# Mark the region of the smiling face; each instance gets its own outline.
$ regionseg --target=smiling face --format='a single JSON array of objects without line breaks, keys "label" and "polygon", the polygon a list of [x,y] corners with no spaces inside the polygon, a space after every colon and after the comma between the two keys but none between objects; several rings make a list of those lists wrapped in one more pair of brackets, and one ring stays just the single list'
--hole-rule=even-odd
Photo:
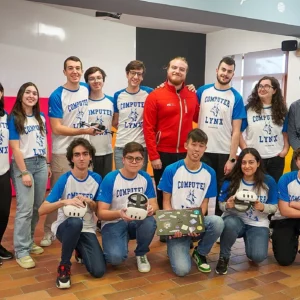
[{"label": "smiling face", "polygon": [[100,71],[96,71],[98,72],[93,73],[88,76],[88,83],[92,91],[96,92],[97,91],[101,91],[103,87],[104,83],[103,77]]},{"label": "smiling face", "polygon": [[188,160],[194,163],[196,162],[200,162],[200,160],[202,157],[207,147],[205,143],[201,142],[196,142],[191,139],[191,138],[184,144],[186,150],[187,148],[187,157],[186,155],[187,160]]},{"label": "smiling face", "polygon": [[132,88],[134,88],[139,87],[141,83],[143,80],[144,71],[143,68],[138,68],[140,69],[133,69],[129,71],[128,72],[126,75],[128,82],[128,86]]},{"label": "smiling face", "polygon": [[217,81],[218,81],[220,85],[228,85],[231,81],[234,75],[234,65],[229,65],[224,62],[222,62],[216,71]]},{"label": "smiling face", "polygon": [[175,59],[171,61],[170,60],[169,66],[167,70],[167,78],[169,82],[175,86],[177,86],[181,84],[185,81],[187,73],[188,67],[187,63],[184,61],[180,59]]},{"label": "smiling face", "polygon": [[33,86],[28,86],[25,90],[21,100],[24,111],[32,110],[33,108],[37,103],[39,98],[37,89]]},{"label": "smiling face", "polygon": [[257,170],[260,165],[260,162],[257,162],[256,158],[251,154],[249,153],[243,157],[241,164],[241,169],[244,175],[244,179],[247,181],[252,181],[254,180],[254,176]]},{"label": "smiling face", "polygon": [[257,90],[259,98],[263,101],[267,100],[271,101],[273,96],[276,92],[276,90],[272,85],[271,81],[268,79],[263,79],[265,80],[261,80],[258,85],[258,90]]},{"label": "smiling face", "polygon": [[133,173],[137,173],[142,168],[144,159],[142,155],[139,151],[134,151],[136,152],[131,152],[126,154],[122,159],[124,167],[123,167],[126,171],[127,172],[132,174]]},{"label": "smiling face", "polygon": [[83,72],[81,64],[81,62],[79,61],[68,60],[66,63],[66,66],[64,71],[63,72],[64,74],[67,78],[67,82],[73,84],[77,84],[79,83]]}]

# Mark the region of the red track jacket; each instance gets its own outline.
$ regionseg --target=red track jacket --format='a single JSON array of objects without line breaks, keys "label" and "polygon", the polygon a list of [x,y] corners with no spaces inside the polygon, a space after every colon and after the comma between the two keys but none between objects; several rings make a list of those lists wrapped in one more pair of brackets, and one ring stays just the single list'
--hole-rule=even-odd
[{"label": "red track jacket", "polygon": [[189,91],[185,85],[177,94],[175,87],[171,85],[170,86],[166,80],[164,88],[158,88],[151,92],[148,96],[145,103],[143,117],[143,128],[146,145],[150,160],[152,161],[160,158],[159,152],[175,153],[186,152],[184,145],[186,141],[188,133],[193,129],[193,121],[198,123],[199,106],[196,93]]}]

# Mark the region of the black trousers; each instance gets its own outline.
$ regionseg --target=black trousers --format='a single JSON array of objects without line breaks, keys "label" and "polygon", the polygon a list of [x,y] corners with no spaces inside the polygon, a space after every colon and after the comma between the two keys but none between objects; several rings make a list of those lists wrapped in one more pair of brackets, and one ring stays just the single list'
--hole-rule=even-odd
[{"label": "black trousers", "polygon": [[300,219],[284,219],[280,220],[272,220],[270,224],[270,228],[273,228],[272,239],[272,243],[274,255],[275,258],[280,265],[285,266],[291,265],[294,261],[296,257],[298,250],[298,242],[300,226]]},{"label": "black trousers", "polygon": [[278,182],[283,173],[285,160],[284,158],[277,156],[274,157],[266,159],[262,159],[263,164],[266,172],[275,179],[276,182]]},{"label": "black trousers", "polygon": [[[216,174],[217,182],[217,191],[219,195],[219,193],[223,182],[224,174],[224,167],[229,158],[229,154],[206,153],[205,153],[204,154],[201,160],[201,161],[205,163],[215,170]],[[218,200],[216,199],[215,211],[215,215],[220,216],[224,213],[219,208]]]},{"label": "black trousers", "polygon": [[162,168],[160,169],[153,169],[155,183],[156,185],[157,200],[159,208],[159,209],[163,209],[163,192],[157,189],[158,184],[164,171],[167,166],[186,157],[186,153],[173,153],[159,152],[161,161],[162,163]]},{"label": "black trousers", "polygon": [[101,156],[95,156],[93,160],[93,171],[101,175],[102,179],[110,172],[112,171],[112,167],[113,153]]},{"label": "black trousers", "polygon": [[291,162],[291,171],[298,171],[298,168],[296,164],[294,159],[292,159]]},{"label": "black trousers", "polygon": [[10,179],[10,171],[7,171],[6,173],[0,176],[0,192],[1,190],[0,197],[0,245],[8,223],[10,212],[12,193]]}]

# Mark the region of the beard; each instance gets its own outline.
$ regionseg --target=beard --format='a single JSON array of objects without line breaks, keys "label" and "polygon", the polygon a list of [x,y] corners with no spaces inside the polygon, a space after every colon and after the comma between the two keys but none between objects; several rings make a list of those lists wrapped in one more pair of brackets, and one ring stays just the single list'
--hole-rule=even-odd
[{"label": "beard", "polygon": [[229,79],[226,81],[222,81],[221,77],[219,75],[215,76],[217,77],[217,80],[220,85],[228,85],[231,81],[231,79]]},{"label": "beard", "polygon": [[169,82],[175,86],[177,86],[183,83],[185,79],[186,78],[179,78],[175,79],[171,77],[173,76],[168,76],[168,78],[167,78]]}]

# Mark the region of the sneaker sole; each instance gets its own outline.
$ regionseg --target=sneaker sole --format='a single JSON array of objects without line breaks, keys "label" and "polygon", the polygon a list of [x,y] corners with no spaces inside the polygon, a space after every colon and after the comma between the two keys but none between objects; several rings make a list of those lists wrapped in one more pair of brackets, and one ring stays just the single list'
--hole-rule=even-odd
[{"label": "sneaker sole", "polygon": [[20,267],[24,268],[25,269],[30,269],[35,267],[35,263],[31,265],[27,266],[23,264],[20,262],[19,263],[17,259],[16,261]]},{"label": "sneaker sole", "polygon": [[9,257],[4,257],[0,256],[0,259],[4,260],[8,260],[13,258],[13,256]]},{"label": "sneaker sole", "polygon": [[65,283],[61,283],[61,281],[58,285],[56,282],[56,287],[60,289],[66,289],[71,287],[71,282],[69,281]]},{"label": "sneaker sole", "polygon": [[40,254],[44,253],[44,251],[42,248],[41,250],[35,251],[30,251],[30,254]]},{"label": "sneaker sole", "polygon": [[197,267],[197,269],[201,272],[206,273],[210,273],[211,271],[211,269],[205,269],[207,270],[203,269],[202,270],[199,266],[198,268],[198,262],[197,261],[193,256],[193,261],[196,263]]},{"label": "sneaker sole", "polygon": [[215,269],[215,273],[219,275],[226,275],[227,273],[227,271],[222,273],[220,271],[220,273],[216,270]]},{"label": "sneaker sole", "polygon": [[151,268],[148,270],[140,270],[138,269],[139,272],[144,273],[150,272]]}]

